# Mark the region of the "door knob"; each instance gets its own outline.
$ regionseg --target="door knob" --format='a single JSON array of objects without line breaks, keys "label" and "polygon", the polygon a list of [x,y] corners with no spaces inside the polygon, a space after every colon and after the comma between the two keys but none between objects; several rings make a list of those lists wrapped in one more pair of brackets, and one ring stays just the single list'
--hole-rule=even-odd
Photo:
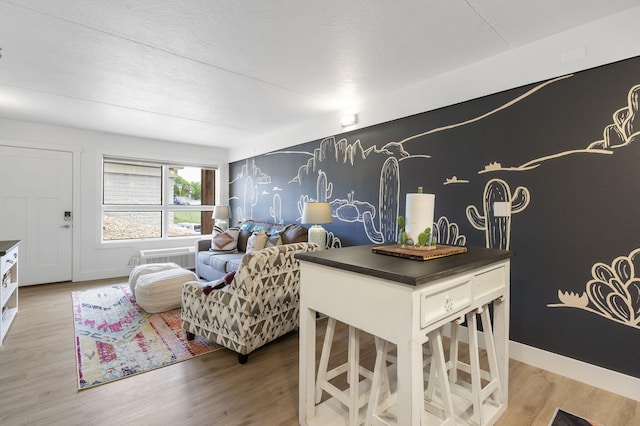
[{"label": "door knob", "polygon": [[66,224],[59,227],[67,229],[71,228],[71,225],[70,224]]}]

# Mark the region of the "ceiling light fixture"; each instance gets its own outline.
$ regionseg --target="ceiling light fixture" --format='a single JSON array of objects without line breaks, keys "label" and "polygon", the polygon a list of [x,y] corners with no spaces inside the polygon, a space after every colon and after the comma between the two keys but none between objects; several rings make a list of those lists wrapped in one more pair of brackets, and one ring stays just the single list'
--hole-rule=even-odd
[{"label": "ceiling light fixture", "polygon": [[342,127],[347,127],[356,124],[358,119],[357,113],[354,113],[350,114],[346,114],[342,116],[342,120],[341,121]]}]

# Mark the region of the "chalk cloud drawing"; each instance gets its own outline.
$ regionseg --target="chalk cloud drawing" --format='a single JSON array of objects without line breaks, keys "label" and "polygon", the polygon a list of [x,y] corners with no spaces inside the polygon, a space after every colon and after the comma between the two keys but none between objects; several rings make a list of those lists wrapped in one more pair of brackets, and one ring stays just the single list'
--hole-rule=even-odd
[{"label": "chalk cloud drawing", "polygon": [[[508,184],[504,180],[498,179],[491,179],[485,186],[483,197],[483,214],[481,215],[476,207],[472,205],[467,206],[466,211],[467,218],[474,228],[485,231],[486,245],[487,248],[509,249],[510,241],[511,215],[521,212],[528,206],[530,199],[530,194],[528,189],[524,187],[518,187],[512,195]],[[509,207],[506,216],[497,216],[494,207],[496,202],[508,203]]]},{"label": "chalk cloud drawing", "polygon": [[437,242],[441,244],[464,246],[466,243],[466,236],[460,235],[459,226],[455,223],[450,223],[447,217],[442,216],[434,223],[433,230],[433,234]]},{"label": "chalk cloud drawing", "polygon": [[444,183],[443,184],[443,185],[456,184],[464,184],[469,183],[469,180],[461,179],[460,179],[455,175],[450,178],[446,178]]},{"label": "chalk cloud drawing", "polygon": [[550,307],[568,307],[581,309],[601,316],[607,319],[640,330],[640,248],[636,248],[627,256],[620,256],[614,259],[610,266],[601,262],[592,265],[592,279],[587,282],[585,291],[580,294],[558,290],[558,297],[561,303],[546,305]]}]

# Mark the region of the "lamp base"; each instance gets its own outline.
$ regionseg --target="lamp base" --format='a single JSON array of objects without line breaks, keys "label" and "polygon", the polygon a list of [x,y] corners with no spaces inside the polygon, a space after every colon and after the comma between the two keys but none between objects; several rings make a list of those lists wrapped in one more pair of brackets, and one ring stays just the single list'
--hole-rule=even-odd
[{"label": "lamp base", "polygon": [[326,230],[320,225],[314,225],[309,228],[308,233],[308,242],[317,244],[320,248],[320,250],[324,250],[326,247]]},{"label": "lamp base", "polygon": [[224,219],[214,219],[214,225],[220,228],[224,231],[225,231],[229,228],[229,224],[228,220]]}]

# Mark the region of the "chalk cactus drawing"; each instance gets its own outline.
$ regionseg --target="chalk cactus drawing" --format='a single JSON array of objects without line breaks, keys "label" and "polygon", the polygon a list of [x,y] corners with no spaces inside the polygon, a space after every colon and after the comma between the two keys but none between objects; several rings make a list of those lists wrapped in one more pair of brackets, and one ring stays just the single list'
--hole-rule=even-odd
[{"label": "chalk cactus drawing", "polygon": [[366,234],[370,241],[374,243],[381,243],[395,241],[398,233],[397,224],[397,219],[399,212],[400,183],[398,159],[390,156],[383,165],[380,176],[378,213],[378,220],[379,228],[376,227],[373,221],[374,218],[371,212],[367,211],[363,212],[363,221]]},{"label": "chalk cactus drawing", "polygon": [[448,219],[442,215],[434,225],[433,230],[433,235],[438,243],[443,244],[463,246],[466,244],[466,236],[459,234],[459,226],[455,223],[450,223]]},{"label": "chalk cactus drawing", "polygon": [[[521,212],[528,206],[530,199],[529,189],[522,187],[518,187],[512,195],[509,185],[504,181],[500,179],[492,179],[486,184],[483,197],[483,215],[480,215],[476,207],[472,205],[468,206],[466,210],[467,217],[474,228],[485,231],[486,241],[486,247],[490,248],[509,249],[510,239],[511,215]],[[496,216],[494,209],[494,202],[507,202],[510,206],[509,213],[505,216]]]},{"label": "chalk cactus drawing", "polygon": [[273,199],[273,204],[270,208],[270,214],[272,218],[273,218],[275,223],[281,224],[283,223],[281,203],[281,198],[279,194],[274,194]]},{"label": "chalk cactus drawing", "polygon": [[318,173],[317,183],[316,188],[317,186],[317,201],[323,202],[327,202],[331,198],[333,189],[333,183],[329,182],[328,181],[326,173],[321,170]]},{"label": "chalk cactus drawing", "polygon": [[245,180],[244,187],[244,193],[243,197],[244,203],[244,207],[242,211],[238,211],[238,219],[243,220],[253,217],[253,208],[258,202],[258,197],[259,193],[257,185],[254,185],[251,176],[247,176]]},{"label": "chalk cactus drawing", "polygon": [[621,256],[614,259],[611,265],[599,262],[592,266],[592,279],[586,283],[586,291],[579,295],[572,292],[563,292],[558,289],[558,297],[561,303],[557,304],[548,304],[547,307],[570,307],[582,309],[599,315],[609,320],[635,328],[640,330],[640,248],[636,248],[627,256]]}]

